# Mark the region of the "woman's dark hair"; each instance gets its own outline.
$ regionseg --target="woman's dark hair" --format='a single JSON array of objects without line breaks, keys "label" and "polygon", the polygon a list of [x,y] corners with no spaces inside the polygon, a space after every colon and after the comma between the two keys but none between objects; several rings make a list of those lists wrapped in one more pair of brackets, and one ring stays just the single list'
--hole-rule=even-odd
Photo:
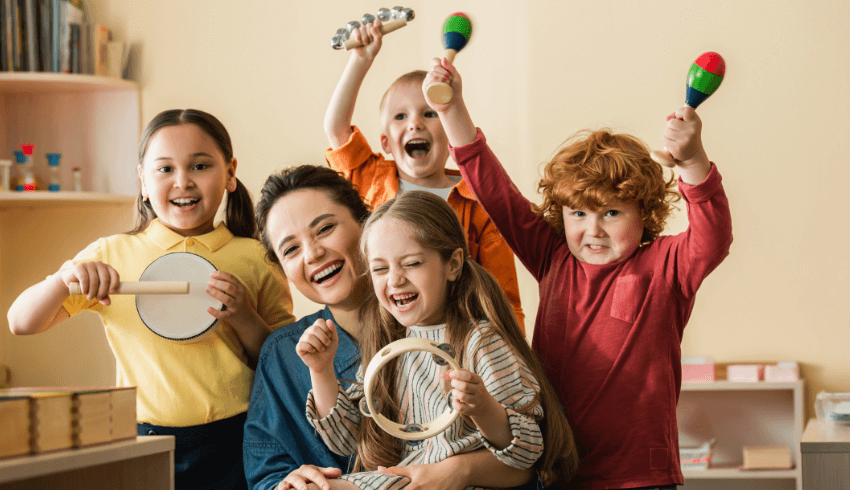
[{"label": "woman's dark hair", "polygon": [[[152,119],[142,134],[139,149],[139,164],[143,165],[144,157],[146,153],[150,138],[159,130],[165,127],[187,124],[193,124],[210,136],[216,143],[222,153],[225,162],[229,165],[233,157],[233,151],[230,136],[221,122],[212,115],[202,111],[193,109],[175,109],[161,112]],[[229,193],[225,217],[225,225],[236,236],[251,238],[257,238],[257,227],[253,211],[253,205],[250,195],[244,185],[236,178],[237,186],[235,191]],[[146,202],[140,191],[136,201],[136,207],[137,215],[136,226],[129,234],[136,234],[146,229],[149,223],[157,217],[149,202]]]},{"label": "woman's dark hair", "polygon": [[353,218],[362,225],[370,215],[370,210],[367,204],[363,201],[354,185],[339,173],[327,167],[310,165],[302,165],[284,169],[269,176],[262,189],[256,207],[256,219],[260,238],[266,250],[266,256],[270,262],[279,265],[278,259],[267,235],[266,224],[268,214],[276,202],[288,194],[295,191],[309,189],[324,191],[336,203],[349,209]]}]

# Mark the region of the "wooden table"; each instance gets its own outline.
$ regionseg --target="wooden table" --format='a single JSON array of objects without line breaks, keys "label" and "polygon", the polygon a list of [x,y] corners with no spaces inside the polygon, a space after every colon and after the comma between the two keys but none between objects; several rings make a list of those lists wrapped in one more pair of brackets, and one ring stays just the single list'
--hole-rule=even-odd
[{"label": "wooden table", "polygon": [[0,460],[0,490],[32,490],[39,489],[62,490],[116,489],[127,490],[174,490],[174,452],[175,444],[173,436],[140,436],[135,439],[84,448],[64,450],[52,453],[17,457]]},{"label": "wooden table", "polygon": [[839,490],[850,490],[850,426],[827,424],[811,418],[808,423],[801,441],[803,484],[804,490],[818,490],[822,489]]}]

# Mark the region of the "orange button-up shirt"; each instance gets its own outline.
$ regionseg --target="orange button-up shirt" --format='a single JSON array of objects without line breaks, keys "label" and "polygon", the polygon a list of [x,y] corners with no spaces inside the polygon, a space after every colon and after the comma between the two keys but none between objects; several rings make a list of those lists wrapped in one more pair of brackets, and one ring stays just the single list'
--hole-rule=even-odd
[{"label": "orange button-up shirt", "polygon": [[[525,333],[524,316],[521,306],[514,256],[512,252],[465,182],[461,180],[451,189],[447,202],[454,209],[466,233],[471,257],[480,265],[493,274],[509,299],[514,310],[521,330]],[[340,172],[356,186],[361,196],[374,209],[397,195],[399,188],[399,179],[395,161],[385,159],[380,153],[373,153],[365,137],[359,129],[355,126],[349,139],[345,144],[335,149],[326,149],[325,157],[331,168]],[[461,176],[458,171],[446,168],[446,174],[452,176]]]}]

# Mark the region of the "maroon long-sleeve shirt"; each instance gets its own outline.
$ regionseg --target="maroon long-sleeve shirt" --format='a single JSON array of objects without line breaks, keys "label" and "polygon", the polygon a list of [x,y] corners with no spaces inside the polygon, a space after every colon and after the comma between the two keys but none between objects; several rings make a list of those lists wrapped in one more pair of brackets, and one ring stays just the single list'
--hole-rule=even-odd
[{"label": "maroon long-sleeve shirt", "polygon": [[580,467],[569,488],[598,489],[621,488],[684,483],[679,460],[676,408],[681,386],[681,338],[693,307],[696,291],[706,276],[727,256],[732,241],[731,216],[719,173],[714,165],[703,182],[693,187],[679,180],[679,188],[688,208],[689,230],[674,236],[663,236],[636,250],[632,256],[620,262],[598,265],[581,262],[571,255],[564,234],[556,231],[531,211],[530,202],[522,196],[488,146],[480,129],[475,142],[451,150],[464,178],[512,250],[539,283],[540,303],[535,323],[533,345],[557,391],[580,448]]}]

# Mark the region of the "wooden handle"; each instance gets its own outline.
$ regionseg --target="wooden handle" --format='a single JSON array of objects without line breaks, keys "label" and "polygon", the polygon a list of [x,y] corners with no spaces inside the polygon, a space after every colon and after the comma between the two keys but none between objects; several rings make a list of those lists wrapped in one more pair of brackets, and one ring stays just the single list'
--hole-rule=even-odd
[{"label": "wooden handle", "polygon": [[676,165],[675,159],[673,157],[666,149],[663,151],[652,151],[650,155],[653,160],[657,163],[661,165],[665,166],[669,168],[674,168]]},{"label": "wooden handle", "polygon": [[[403,18],[390,21],[381,25],[380,30],[382,34],[387,34],[405,26],[407,23],[406,19]],[[358,47],[362,46],[362,43],[352,37],[343,43],[345,50],[349,50]]]},{"label": "wooden handle", "polygon": [[[426,87],[426,94],[429,99],[437,103],[445,104],[451,101],[453,97],[453,90],[450,85],[443,82],[435,82]],[[446,49],[444,55],[449,63],[453,63],[457,51],[453,49]]]},{"label": "wooden handle", "polygon": [[[121,281],[117,292],[111,294],[124,294],[128,295],[145,294],[189,294],[189,281]],[[82,294],[79,282],[70,283],[69,292],[73,295],[78,295]]]}]

